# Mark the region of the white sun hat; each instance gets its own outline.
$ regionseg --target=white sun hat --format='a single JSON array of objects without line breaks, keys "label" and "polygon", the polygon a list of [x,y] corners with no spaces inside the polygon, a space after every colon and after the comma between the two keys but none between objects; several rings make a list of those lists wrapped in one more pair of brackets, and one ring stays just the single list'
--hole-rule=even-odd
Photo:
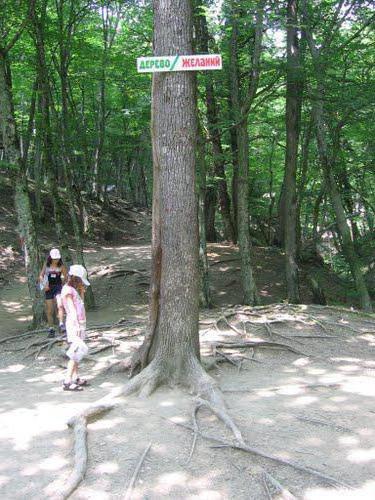
[{"label": "white sun hat", "polygon": [[50,254],[49,254],[52,260],[53,259],[61,259],[61,255],[60,251],[56,248],[52,248],[54,249],[51,249]]},{"label": "white sun hat", "polygon": [[87,278],[87,272],[85,268],[81,265],[77,264],[78,265],[71,265],[69,269],[69,275],[79,277],[86,286],[90,286],[90,284]]}]

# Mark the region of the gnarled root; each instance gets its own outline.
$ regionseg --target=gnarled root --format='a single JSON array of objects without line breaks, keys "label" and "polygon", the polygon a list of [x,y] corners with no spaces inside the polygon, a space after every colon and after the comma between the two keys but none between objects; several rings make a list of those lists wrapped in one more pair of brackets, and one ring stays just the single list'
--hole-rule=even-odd
[{"label": "gnarled root", "polygon": [[[200,407],[205,406],[211,411],[230,429],[238,443],[243,444],[244,442],[240,431],[227,411],[222,395],[214,379],[207,374],[197,359],[193,359],[186,365],[186,369],[175,382],[190,387],[197,396],[197,403]],[[126,396],[136,392],[142,397],[148,397],[158,386],[167,381],[167,377],[164,371],[161,371],[161,364],[154,359],[148,366],[126,384],[123,390],[122,394]]]},{"label": "gnarled root", "polygon": [[229,414],[227,409],[221,392],[214,379],[205,372],[201,365],[197,362],[196,366],[193,369],[193,388],[198,395],[197,402],[200,407],[205,406],[211,411],[230,429],[238,443],[243,444],[244,442],[241,432]]},{"label": "gnarled root", "polygon": [[114,408],[115,404],[99,404],[87,408],[81,413],[71,418],[68,422],[68,426],[72,428],[74,432],[74,466],[73,470],[63,486],[54,496],[55,499],[67,499],[78,486],[83,479],[87,469],[88,454],[87,449],[87,423],[91,420]]},{"label": "gnarled root", "polygon": [[154,360],[144,369],[137,375],[128,382],[122,390],[122,395],[126,396],[135,393],[139,393],[139,397],[146,397],[156,390],[157,387],[164,381],[164,377],[161,375],[161,371],[158,364]]}]

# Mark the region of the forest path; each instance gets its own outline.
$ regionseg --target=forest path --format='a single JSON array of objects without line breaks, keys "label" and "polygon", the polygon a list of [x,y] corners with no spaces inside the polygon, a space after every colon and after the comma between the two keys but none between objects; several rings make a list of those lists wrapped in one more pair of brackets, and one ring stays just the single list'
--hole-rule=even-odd
[{"label": "forest path", "polygon": [[[200,437],[191,461],[187,464],[193,438],[192,433],[173,425],[170,421],[191,424],[192,397],[182,390],[163,387],[146,400],[130,396],[118,407],[89,426],[89,464],[86,478],[71,499],[122,499],[138,459],[150,441],[153,445],[142,468],[132,499],[266,499],[260,472],[264,469],[297,496],[308,500],[335,499],[367,499],[375,497],[375,321],[372,317],[332,308],[290,307],[280,304],[248,312],[223,306],[236,301],[230,286],[237,265],[235,252],[229,246],[210,246],[212,275],[216,300],[222,307],[201,313],[201,339],[203,358],[212,360],[212,342],[268,341],[282,343],[306,355],[278,349],[218,347],[238,365],[223,363],[210,372],[223,391],[229,410],[250,446],[320,471],[352,486],[353,490],[335,488],[312,476],[239,451],[214,447]],[[72,467],[72,436],[66,425],[67,419],[95,401],[123,385],[126,379],[123,375],[95,376],[106,362],[124,358],[138,345],[147,322],[147,287],[150,265],[150,245],[92,247],[85,252],[99,308],[89,314],[89,325],[107,324],[112,325],[98,332],[100,345],[105,336],[115,338],[116,346],[97,355],[83,364],[83,374],[93,378],[91,386],[82,393],[65,393],[61,388],[65,362],[61,356],[63,345],[56,345],[49,351],[25,359],[28,345],[45,334],[0,345],[0,498],[7,500],[30,498],[42,499],[51,497]],[[15,279],[0,295],[2,337],[26,325],[26,285],[16,273]],[[200,428],[205,432],[230,439],[230,435],[207,410],[201,410],[198,415]],[[117,326],[112,324],[123,318],[129,321]],[[244,320],[250,321],[244,334]],[[90,346],[95,348],[95,338]]]}]

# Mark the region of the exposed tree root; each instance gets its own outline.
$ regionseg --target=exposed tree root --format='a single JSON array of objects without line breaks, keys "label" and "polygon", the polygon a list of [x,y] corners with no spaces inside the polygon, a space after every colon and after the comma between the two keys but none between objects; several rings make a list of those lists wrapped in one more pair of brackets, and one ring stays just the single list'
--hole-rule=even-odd
[{"label": "exposed tree root", "polygon": [[[274,391],[283,390],[289,386],[272,386],[274,387],[258,388],[252,388],[246,389],[248,388],[232,389],[223,389],[222,392],[253,392],[258,390],[267,391]],[[322,384],[316,383],[318,384],[291,384],[294,386],[304,389],[330,388],[335,389],[340,388],[341,385],[336,383],[329,383],[325,384],[321,383]]]},{"label": "exposed tree root", "polygon": [[114,408],[116,404],[100,404],[87,408],[79,414],[71,418],[68,422],[68,426],[73,429],[74,435],[74,466],[73,470],[63,486],[56,494],[54,498],[56,499],[67,499],[78,486],[83,479],[85,475],[87,468],[88,455],[87,450],[87,425],[90,419],[91,420]]},{"label": "exposed tree root", "polygon": [[108,374],[121,373],[125,372],[129,370],[131,366],[131,358],[130,356],[122,360],[114,362],[103,368],[96,376],[99,376]]},{"label": "exposed tree root", "polygon": [[278,482],[275,478],[265,471],[262,471],[262,479],[263,485],[269,499],[270,500],[297,500],[297,498],[288,490]]},{"label": "exposed tree root", "polygon": [[329,427],[341,432],[348,432],[352,433],[354,431],[353,430],[333,423],[303,416],[295,415],[293,415],[296,419],[302,421],[310,423],[316,425]]},{"label": "exposed tree root", "polygon": [[44,329],[40,329],[26,332],[22,333],[12,336],[6,337],[0,340],[0,344],[6,343],[6,342],[14,340],[18,340],[22,338],[26,338],[35,334],[48,332],[47,331],[49,330],[46,328],[42,328]]},{"label": "exposed tree root", "polygon": [[219,443],[225,447],[237,449],[271,460],[282,465],[290,467],[300,471],[320,478],[330,484],[347,488],[352,489],[351,486],[334,478],[309,467],[300,465],[294,462],[280,458],[274,455],[266,453],[258,449],[249,446],[242,441],[242,443],[233,443],[209,434],[199,431],[195,431],[194,427],[190,425],[177,422],[172,421],[174,420],[166,419],[173,424],[198,433],[202,438]]},{"label": "exposed tree root", "polygon": [[[175,381],[188,386],[197,394],[197,399],[199,406],[205,406],[211,410],[232,432],[238,442],[243,442],[243,438],[239,429],[230,416],[226,408],[221,392],[218,388],[216,383],[205,371],[197,360],[193,360],[189,366],[188,371],[183,381]],[[126,384],[122,392],[124,396],[129,395],[137,391],[140,397],[147,397],[161,384],[166,381],[166,375],[162,374],[158,362],[154,359],[148,366]]]},{"label": "exposed tree root", "polygon": [[124,500],[131,500],[132,494],[134,487],[136,481],[140,470],[148,452],[149,452],[152,443],[149,443],[149,444],[144,451],[141,456],[134,471],[128,486],[126,493],[124,497]]},{"label": "exposed tree root", "polygon": [[200,407],[200,403],[197,403],[193,411],[192,417],[194,430],[194,435],[192,444],[188,459],[187,458],[186,465],[188,465],[189,464],[193,455],[195,448],[199,430],[199,427],[197,421],[197,413]]},{"label": "exposed tree root", "polygon": [[308,357],[309,355],[295,349],[288,345],[274,342],[262,341],[253,341],[239,342],[224,341],[220,342],[215,342],[212,344],[216,347],[223,348],[245,348],[249,347],[254,348],[270,348],[287,350],[295,354],[296,354]]}]

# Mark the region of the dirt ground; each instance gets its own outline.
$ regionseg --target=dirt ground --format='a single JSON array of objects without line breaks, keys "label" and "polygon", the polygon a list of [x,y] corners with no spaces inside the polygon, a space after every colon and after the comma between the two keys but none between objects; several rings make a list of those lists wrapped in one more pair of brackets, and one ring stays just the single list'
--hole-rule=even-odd
[{"label": "dirt ground", "polygon": [[[112,499],[123,498],[139,458],[150,442],[151,447],[140,470],[131,499],[246,499],[283,498],[271,492],[268,496],[264,483],[264,470],[297,497],[309,500],[375,498],[375,318],[333,308],[306,306],[295,308],[280,304],[261,309],[249,309],[229,306],[240,302],[240,291],[236,283],[236,263],[235,253],[231,247],[216,244],[210,248],[211,274],[216,308],[201,314],[201,343],[204,362],[216,360],[218,365],[209,371],[223,392],[230,413],[241,430],[247,444],[261,451],[316,470],[349,486],[335,486],[315,476],[255,455],[223,446],[199,436],[190,461],[193,432],[174,423],[191,424],[195,398],[183,389],[159,388],[148,400],[133,396],[122,399],[118,407],[89,425],[89,461],[86,477],[71,499]],[[83,393],[66,393],[60,388],[65,364],[61,342],[37,353],[39,347],[30,345],[44,339],[44,333],[0,343],[0,495],[1,499],[49,498],[54,496],[72,469],[72,434],[66,425],[68,418],[125,383],[126,375],[99,375],[105,363],[123,358],[140,344],[147,321],[147,288],[150,264],[149,245],[93,246],[85,252],[99,309],[89,314],[91,356],[83,365],[83,371],[92,381]],[[15,271],[12,280],[0,290],[0,340],[18,332],[25,332],[30,313],[25,282],[21,273]],[[205,408],[198,412],[200,431],[234,442],[221,422]],[[220,347],[222,342],[267,341],[283,345],[251,348]],[[272,295],[272,288],[260,283],[261,294],[270,302],[278,299]],[[222,363],[226,356],[232,361]],[[106,350],[95,354],[103,346]]]}]

